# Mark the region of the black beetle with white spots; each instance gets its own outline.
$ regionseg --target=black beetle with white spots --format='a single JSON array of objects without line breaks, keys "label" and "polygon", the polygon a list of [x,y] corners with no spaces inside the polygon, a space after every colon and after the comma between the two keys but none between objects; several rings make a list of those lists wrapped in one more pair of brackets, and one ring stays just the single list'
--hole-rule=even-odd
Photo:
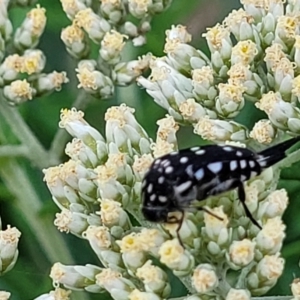
[{"label": "black beetle with white spots", "polygon": [[[253,217],[245,204],[245,194],[243,182],[244,182],[258,175],[266,168],[270,167],[284,158],[288,149],[300,140],[299,136],[257,153],[246,148],[242,148],[228,145],[223,146],[211,145],[186,149],[171,153],[156,159],[152,164],[149,170],[144,177],[142,185],[142,213],[146,219],[153,222],[178,223],[177,234],[181,226],[184,216],[184,211],[189,208],[192,202],[196,200],[200,201],[212,196],[237,188],[239,198],[244,208],[246,215],[257,227],[262,228]],[[168,214],[172,212],[181,212],[181,218],[178,218],[173,215]]]}]

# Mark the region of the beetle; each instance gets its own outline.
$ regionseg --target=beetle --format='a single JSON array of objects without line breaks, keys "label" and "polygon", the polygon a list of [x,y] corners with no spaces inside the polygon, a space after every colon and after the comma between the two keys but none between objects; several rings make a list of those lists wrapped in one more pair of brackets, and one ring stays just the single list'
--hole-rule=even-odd
[{"label": "beetle", "polygon": [[[170,153],[154,160],[142,182],[142,212],[146,220],[153,222],[172,223],[178,223],[177,236],[181,227],[185,212],[195,200],[200,201],[204,200],[211,196],[217,195],[237,188],[238,197],[242,204],[246,215],[257,227],[261,228],[247,207],[245,201],[246,197],[243,183],[248,180],[258,175],[265,169],[275,164],[286,157],[286,151],[300,140],[299,136],[273,146],[257,153],[249,149],[228,145],[209,145],[185,149]],[[173,212],[181,212],[181,217],[179,218],[175,215],[169,214]],[[205,208],[197,208],[202,209],[220,219]]]}]

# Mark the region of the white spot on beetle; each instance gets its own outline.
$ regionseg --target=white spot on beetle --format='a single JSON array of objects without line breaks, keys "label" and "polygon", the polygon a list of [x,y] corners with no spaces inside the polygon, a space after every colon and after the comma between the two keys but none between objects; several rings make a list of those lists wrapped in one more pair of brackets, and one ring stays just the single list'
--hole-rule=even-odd
[{"label": "white spot on beetle", "polygon": [[193,165],[188,165],[186,168],[186,172],[191,178],[194,177]]},{"label": "white spot on beetle", "polygon": [[241,151],[237,151],[236,154],[236,155],[241,157],[243,154]]},{"label": "white spot on beetle", "polygon": [[243,181],[247,180],[249,178],[245,175],[241,174],[240,176],[240,180]]},{"label": "white spot on beetle", "polygon": [[204,169],[202,168],[198,170],[194,173],[194,175],[197,180],[201,180],[204,176]]},{"label": "white spot on beetle", "polygon": [[188,189],[192,184],[192,181],[187,181],[181,184],[175,188],[176,192],[181,193]]},{"label": "white spot on beetle", "polygon": [[161,159],[157,159],[154,163],[156,165],[160,163],[161,161]]},{"label": "white spot on beetle", "polygon": [[267,165],[267,161],[263,160],[261,161],[259,161],[259,163],[261,167],[265,167]]},{"label": "white spot on beetle", "polygon": [[251,171],[250,174],[250,178],[255,177],[257,174],[257,172],[253,171]]},{"label": "white spot on beetle", "polygon": [[152,192],[153,188],[153,184],[151,183],[150,183],[147,188],[147,192],[150,194]]},{"label": "white spot on beetle", "polygon": [[223,164],[220,162],[216,162],[208,164],[207,168],[212,172],[216,174],[217,173],[222,169]]},{"label": "white spot on beetle", "polygon": [[180,163],[186,163],[188,161],[188,157],[181,157],[180,159]]},{"label": "white spot on beetle", "polygon": [[203,149],[199,149],[201,150],[198,150],[194,153],[197,155],[201,155],[205,153],[205,150]]},{"label": "white spot on beetle", "polygon": [[178,154],[178,152],[174,151],[175,152],[172,152],[168,155],[174,156]]},{"label": "white spot on beetle", "polygon": [[227,146],[223,147],[223,150],[226,151],[233,151],[234,149],[233,148],[229,146]]},{"label": "white spot on beetle", "polygon": [[255,162],[253,161],[249,161],[249,166],[252,168],[256,167],[255,166]]},{"label": "white spot on beetle", "polygon": [[241,169],[245,169],[247,166],[247,161],[246,160],[242,160],[239,162],[240,164]]},{"label": "white spot on beetle", "polygon": [[237,161],[234,160],[230,162],[230,170],[232,171],[236,170],[238,166]]},{"label": "white spot on beetle", "polygon": [[200,149],[200,148],[201,147],[198,146],[190,148],[190,150],[195,152],[196,151]]},{"label": "white spot on beetle", "polygon": [[172,166],[168,166],[165,170],[165,173],[168,174],[172,173],[174,169]]},{"label": "white spot on beetle", "polygon": [[153,202],[154,200],[155,202],[156,196],[155,194],[152,194],[149,199],[151,199],[149,200]]},{"label": "white spot on beetle", "polygon": [[165,177],[164,176],[160,176],[158,179],[158,182],[159,184],[163,184],[165,180]]},{"label": "white spot on beetle", "polygon": [[169,166],[171,164],[170,160],[166,159],[162,161],[161,165],[165,167]]},{"label": "white spot on beetle", "polygon": [[159,201],[163,203],[165,203],[166,202],[168,198],[165,196],[158,196]]}]

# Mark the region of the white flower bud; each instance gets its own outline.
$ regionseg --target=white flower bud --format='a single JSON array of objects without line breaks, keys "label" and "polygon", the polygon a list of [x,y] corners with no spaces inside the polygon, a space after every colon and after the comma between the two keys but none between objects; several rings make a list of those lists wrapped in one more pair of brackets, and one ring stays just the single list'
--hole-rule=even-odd
[{"label": "white flower bud", "polygon": [[22,80],[18,80],[14,81],[9,85],[6,85],[3,90],[3,94],[8,101],[15,105],[17,104],[17,105],[32,99],[36,93],[36,90],[28,83],[26,79]]},{"label": "white flower bud", "polygon": [[253,261],[254,257],[255,243],[248,239],[244,239],[240,241],[233,241],[229,249],[229,256],[231,261],[236,265],[240,267],[243,267],[247,265],[251,262]]},{"label": "white flower bud", "polygon": [[296,16],[288,15],[280,15],[277,20],[277,24],[275,32],[275,41],[279,40],[284,46],[285,48],[289,48],[292,43],[293,45],[294,39],[296,34],[299,34],[299,30],[297,26],[297,24],[298,20],[297,20]]},{"label": "white flower bud", "polygon": [[142,266],[147,260],[147,254],[144,250],[144,246],[141,241],[139,234],[133,233],[132,233],[123,237],[121,241],[116,241],[120,248],[120,251],[122,254],[123,261],[127,268],[130,273],[135,274],[136,270]]},{"label": "white flower bud", "polygon": [[0,274],[2,275],[12,269],[16,262],[18,257],[18,244],[21,233],[17,228],[13,227],[12,228],[8,225],[6,230],[0,230]]},{"label": "white flower bud", "polygon": [[91,8],[85,8],[87,9],[82,9],[77,12],[75,16],[74,21],[75,25],[82,28],[86,31],[88,35],[96,44],[100,44],[105,34],[105,33],[110,31],[111,27],[108,21],[101,17],[97,14],[93,12]]},{"label": "white flower bud", "polygon": [[158,294],[162,296],[163,298],[168,297],[171,290],[170,284],[169,284],[167,275],[162,269],[157,266],[152,265],[152,261],[148,260],[143,266],[137,269],[136,275],[144,284],[144,285],[146,292],[150,292]]},{"label": "white flower bud", "polygon": [[295,278],[297,279],[294,279],[291,285],[291,287],[292,293],[295,298],[295,300],[299,300],[300,298],[300,282],[299,278]]},{"label": "white flower bud", "polygon": [[112,243],[111,239],[112,239],[110,234],[108,228],[107,228],[103,226],[89,226],[85,232],[84,231],[83,235],[89,242],[93,250],[97,253],[102,250],[106,250],[110,248]]},{"label": "white flower bud", "polygon": [[59,126],[61,128],[65,128],[72,136],[80,139],[87,145],[91,148],[95,149],[97,141],[102,141],[104,140],[101,134],[94,128],[89,125],[84,119],[84,114],[82,111],[78,111],[74,108],[70,109],[70,110],[66,109],[62,109],[61,112]]},{"label": "white flower bud", "polygon": [[149,9],[152,4],[152,0],[141,1],[135,0],[129,0],[128,3],[128,7],[130,14],[139,19],[141,19],[147,16],[148,14]]},{"label": "white flower bud", "polygon": [[103,16],[107,19],[113,24],[116,25],[120,23],[123,17],[124,19],[126,15],[126,13],[125,8],[123,4],[120,0],[111,1],[113,0],[109,1],[101,1],[100,6],[100,10]]},{"label": "white flower bud", "polygon": [[256,238],[256,241],[257,247],[262,253],[273,254],[277,253],[281,249],[283,241],[285,237],[285,226],[280,218],[281,217],[274,217],[276,218],[268,219],[266,223],[258,234]]},{"label": "white flower bud", "polygon": [[246,140],[248,135],[248,131],[244,126],[233,121],[215,120],[208,118],[210,117],[205,116],[205,117],[200,119],[198,123],[194,127],[194,133],[201,135],[203,139],[206,139],[214,141],[224,142],[229,140],[242,142]]},{"label": "white flower bud", "polygon": [[[182,120],[182,117],[179,113],[178,107],[185,99],[193,97],[192,90],[192,83],[191,79],[187,78],[169,65],[162,59],[153,59],[150,64],[151,74],[148,79],[140,76],[137,80],[140,85],[146,88],[147,93],[154,98],[154,101],[159,105],[166,109],[170,115],[174,116],[175,120]],[[176,104],[174,107],[174,101]]]},{"label": "white flower bud", "polygon": [[43,32],[46,24],[46,18],[45,14],[46,12],[45,8],[41,8],[38,4],[37,7],[30,10],[27,14],[25,19],[19,28],[16,30],[14,38],[14,44],[17,48],[21,50],[25,50],[30,48],[34,48],[38,43],[39,39]]},{"label": "white flower bud", "polygon": [[82,275],[82,270],[87,269],[86,271],[92,273],[94,276],[100,271],[91,266],[78,266],[80,269],[80,273],[77,269],[76,270],[77,266],[67,266],[58,262],[53,265],[51,269],[50,276],[55,284],[61,284],[70,288],[74,288],[78,290],[82,290],[89,285],[89,280],[87,280],[86,276]]},{"label": "white flower bud", "polygon": [[86,238],[89,242],[91,247],[98,257],[103,265],[103,266],[116,268],[123,265],[121,254],[119,253],[117,248],[110,233],[106,227],[102,226],[89,226],[87,230],[81,235]]},{"label": "white flower bud", "polygon": [[191,34],[189,34],[185,26],[180,25],[174,26],[176,25],[172,25],[171,27],[172,28],[165,31],[166,37],[170,40],[178,40],[182,43],[187,43],[191,42],[192,37]]},{"label": "white flower bud", "polygon": [[219,246],[221,246],[227,243],[230,237],[228,228],[227,228],[229,221],[227,215],[223,212],[223,208],[221,205],[220,207],[216,207],[209,210],[213,213],[211,214],[204,212],[204,219],[205,227],[204,231],[209,239],[216,242]]},{"label": "white flower bud", "polygon": [[141,149],[139,148],[141,139],[143,138],[147,140],[149,139],[147,134],[140,124],[137,121],[134,116],[134,109],[127,107],[124,103],[119,106],[112,107],[108,109],[105,115],[106,125],[106,135],[107,143],[115,143],[118,148],[122,150],[121,152],[132,151],[131,146],[139,153],[141,152]]},{"label": "white flower bud", "polygon": [[53,71],[52,73],[46,74],[40,74],[37,78],[35,83],[35,87],[37,92],[36,96],[41,96],[47,93],[55,91],[60,91],[64,83],[68,83],[70,81],[67,77],[65,72],[60,72]]},{"label": "white flower bud", "polygon": [[83,232],[88,226],[87,217],[85,214],[76,212],[72,212],[66,209],[63,209],[61,213],[56,213],[56,218],[54,222],[54,225],[58,227],[59,231],[68,233],[70,232],[80,237]]},{"label": "white flower bud", "polygon": [[135,287],[133,283],[129,280],[123,277],[121,273],[117,271],[107,268],[109,269],[106,269],[102,270],[102,272],[96,275],[96,284],[108,291],[111,295],[113,299],[118,300],[123,300],[128,299],[129,296],[131,292]]},{"label": "white flower bud", "polygon": [[267,197],[260,205],[258,213],[259,218],[266,217],[266,218],[270,218],[281,217],[287,207],[288,201],[288,197],[287,193],[285,189],[279,189],[281,190],[276,190],[270,193]]},{"label": "white flower bud", "polygon": [[10,298],[11,294],[10,292],[2,291],[0,291],[0,299],[3,300],[8,300]]},{"label": "white flower bud", "polygon": [[109,77],[104,75],[102,72],[95,70],[91,71],[86,67],[79,67],[75,70],[78,72],[77,77],[80,83],[79,82],[78,88],[82,88],[87,92],[91,94],[96,97],[103,99],[110,98],[114,93],[114,86],[112,81]]},{"label": "white flower bud", "polygon": [[13,27],[9,16],[8,15],[8,4],[10,4],[9,1],[6,0],[1,2],[0,13],[0,19],[1,39],[3,42],[3,49],[4,47],[4,40],[7,41],[10,39],[13,32]]},{"label": "white flower bud", "polygon": [[218,277],[215,270],[213,266],[209,264],[201,264],[196,267],[192,276],[192,284],[198,293],[205,294],[210,292],[216,288],[218,286],[219,282]]},{"label": "white flower bud", "polygon": [[218,114],[223,118],[232,118],[236,116],[244,106],[244,100],[243,93],[245,92],[245,88],[241,85],[238,85],[226,83],[221,83],[218,85],[219,91],[219,96],[217,97],[216,104],[216,109]]},{"label": "white flower bud", "polygon": [[271,124],[270,120],[261,120],[256,123],[255,124],[252,130],[249,135],[252,138],[257,141],[261,144],[269,144],[272,142],[276,135],[277,131],[275,127]]},{"label": "white flower bud", "polygon": [[157,229],[153,229],[143,228],[139,235],[139,240],[143,247],[143,250],[150,253],[155,257],[159,257],[159,250],[161,246],[166,240],[166,235],[161,231]]},{"label": "white flower bud", "polygon": [[167,53],[167,60],[168,64],[178,70],[186,72],[191,72],[194,67],[200,68],[206,65],[206,61],[202,57],[201,52],[192,46],[185,43],[181,43],[178,39],[171,39],[171,40],[167,38],[164,48],[164,52]]},{"label": "white flower bud", "polygon": [[216,118],[217,116],[215,112],[207,109],[205,108],[194,100],[195,99],[190,98],[180,104],[179,109],[180,112],[184,119],[187,120],[192,123],[197,123],[199,120],[207,115],[211,118]]},{"label": "white flower bud", "polygon": [[131,300],[158,300],[162,299],[156,294],[151,292],[142,292],[136,289],[135,289],[128,295],[128,299]]},{"label": "white flower bud", "polygon": [[192,70],[192,75],[193,95],[194,93],[196,99],[204,106],[209,108],[213,108],[215,104],[215,98],[217,95],[217,90],[215,87],[214,70],[209,66],[204,66],[204,67]]},{"label": "white flower bud", "polygon": [[251,295],[249,291],[244,289],[237,289],[231,288],[228,293],[225,299],[226,300],[251,300]]},{"label": "white flower bud", "polygon": [[249,65],[253,62],[255,58],[258,53],[257,44],[250,40],[245,40],[243,41],[239,41],[232,49],[231,58],[231,62],[232,64],[241,63],[245,65]]},{"label": "white flower bud", "polygon": [[142,181],[142,179],[154,160],[152,155],[150,154],[143,154],[143,155],[139,157],[135,155],[134,157],[134,161],[132,167],[133,170],[138,181]]},{"label": "white flower bud", "polygon": [[70,20],[73,20],[76,14],[81,10],[87,9],[86,8],[86,6],[84,2],[86,2],[87,1],[75,0],[71,1],[67,0],[61,0],[62,7],[67,16]]},{"label": "white flower bud", "polygon": [[[66,145],[65,152],[72,160],[76,161],[80,161],[87,167],[94,167],[99,164],[98,158],[95,152],[95,149],[94,151],[83,143],[81,139],[74,138],[73,140]],[[98,142],[101,143],[101,141]]]},{"label": "white flower bud", "polygon": [[78,59],[80,59],[87,56],[88,53],[90,49],[88,45],[88,40],[82,29],[78,26],[77,26],[73,23],[72,25],[68,26],[62,30],[61,34],[61,38],[64,43],[69,54]]},{"label": "white flower bud", "polygon": [[23,56],[22,59],[22,63],[20,67],[20,72],[22,73],[26,73],[29,75],[36,73],[40,73],[44,68],[46,63],[46,58],[42,51],[37,49],[30,49],[25,51]]},{"label": "white flower bud", "polygon": [[[57,288],[53,291],[48,292],[50,293],[44,294],[34,299],[35,300],[55,300],[59,299],[66,300],[70,300],[71,291],[70,290],[66,290],[61,288]],[[0,299],[2,299],[1,296]]]},{"label": "white flower bud", "polygon": [[284,266],[284,259],[280,257],[279,258],[279,253],[276,254],[271,256],[267,255],[259,262],[256,268],[257,269],[257,273],[259,276],[261,280],[268,280],[274,283],[275,283],[281,274],[282,274]]},{"label": "white flower bud", "polygon": [[18,78],[19,73],[20,73],[23,66],[24,57],[18,55],[18,54],[14,54],[6,57],[4,61],[0,65],[0,73],[1,87],[5,84],[10,83]]},{"label": "white flower bud", "polygon": [[121,58],[120,55],[125,45],[125,40],[128,39],[128,36],[120,34],[120,33],[114,30],[109,31],[111,32],[106,32],[101,43],[101,49],[100,47],[99,53],[102,59],[109,64],[115,65],[114,64],[118,63]]},{"label": "white flower bud", "polygon": [[136,81],[136,80],[144,71],[148,69],[151,56],[152,55],[145,55],[143,56],[137,60],[133,60],[128,62],[121,62],[115,65],[112,71],[112,77],[111,77],[115,83],[116,84],[122,86],[127,86]]},{"label": "white flower bud", "polygon": [[[300,35],[296,35],[295,37],[294,50],[294,60],[293,58],[295,65],[296,63],[296,67],[295,72],[296,70],[297,74],[299,74],[300,64]],[[298,75],[297,77],[299,77]],[[298,80],[299,82],[299,79]]]},{"label": "white flower bud", "polygon": [[176,239],[172,239],[174,240],[169,240],[163,243],[159,250],[160,260],[163,263],[179,275],[179,273],[182,277],[184,275],[189,274],[194,265],[194,259],[192,255],[180,245],[178,240]]},{"label": "white flower bud", "polygon": [[255,212],[258,206],[258,203],[259,191],[257,187],[257,185],[252,183],[248,186],[245,186],[246,199],[245,201],[246,205],[251,213]]},{"label": "white flower bud", "polygon": [[255,40],[255,36],[256,32],[252,25],[254,21],[253,17],[246,12],[245,12],[242,8],[238,10],[233,10],[225,19],[223,23],[228,27],[238,41],[248,40]]},{"label": "white flower bud", "polygon": [[[218,54],[218,55],[224,66],[224,61],[230,60],[229,59],[231,54],[232,48],[232,42],[230,36],[230,30],[224,26],[219,24],[218,24],[213,27],[208,29],[207,33],[203,34],[202,36],[206,38],[209,48],[209,49],[213,56],[215,55],[213,54]],[[211,61],[213,65],[217,67],[218,70],[219,68],[220,67],[216,66],[216,62],[212,57]]]},{"label": "white flower bud", "polygon": [[172,116],[166,115],[166,117],[162,119],[161,119],[156,122],[159,127],[157,131],[157,139],[163,140],[168,142],[172,144],[177,143],[176,133],[179,129],[179,126]]},{"label": "white flower bud", "polygon": [[131,225],[130,226],[130,221],[128,216],[127,214],[122,208],[120,203],[112,200],[106,199],[101,199],[100,201],[100,205],[101,209],[99,213],[100,214],[102,223],[109,228],[116,225],[122,227],[125,231],[129,229]]}]

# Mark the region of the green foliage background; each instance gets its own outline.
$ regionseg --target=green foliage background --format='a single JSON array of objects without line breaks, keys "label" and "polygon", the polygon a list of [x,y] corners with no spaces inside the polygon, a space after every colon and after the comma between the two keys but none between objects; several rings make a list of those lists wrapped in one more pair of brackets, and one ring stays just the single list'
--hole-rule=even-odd
[{"label": "green foliage background", "polygon": [[[44,52],[47,58],[46,73],[54,70],[67,72],[70,82],[63,87],[62,91],[40,99],[35,99],[23,105],[19,108],[24,118],[45,148],[49,148],[54,135],[58,128],[59,115],[60,109],[66,107],[70,108],[78,95],[77,82],[75,74],[76,62],[68,55],[60,38],[61,29],[71,23],[65,15],[58,0],[43,0],[38,3],[47,10],[47,26],[39,46]],[[19,249],[20,255],[17,263],[14,269],[0,278],[0,289],[12,292],[12,300],[27,299],[32,299],[52,289],[49,273],[51,266],[55,261],[50,261],[42,250],[43,246],[37,242],[36,235],[28,226],[17,204],[19,200],[15,198],[1,180],[0,185],[0,205],[3,230],[9,224],[18,228],[22,233]],[[207,53],[207,48],[204,40],[201,36],[206,27],[210,27],[219,22],[233,9],[240,6],[238,0],[174,0],[170,9],[163,14],[154,18],[153,28],[147,36],[148,41],[145,47],[128,49],[126,59],[132,59],[147,52],[151,52],[157,56],[163,55],[163,47],[166,29],[170,28],[172,24],[184,24],[193,36],[193,45]],[[290,294],[289,286],[294,277],[300,277],[298,262],[300,255],[300,180],[299,164],[295,164],[292,168],[283,171],[280,186],[288,190],[291,201],[284,218],[287,225],[287,235],[283,252],[286,262],[284,274],[269,294]],[[164,116],[165,112],[156,105],[143,90],[136,86],[124,88],[118,88],[114,98],[106,101],[91,99],[85,113],[86,121],[104,133],[104,113],[108,107],[124,102],[136,109],[136,117],[149,133],[151,137],[155,138],[156,120]],[[32,218],[53,219],[58,210],[52,201],[51,196],[42,180],[43,176],[41,171],[24,159],[18,157],[18,162],[26,172],[43,205],[38,215],[33,214]],[[91,250],[86,241],[62,233],[75,261],[60,261],[64,264],[84,264],[89,263],[98,264],[95,254]],[[181,128],[178,138],[180,148],[202,143],[201,139],[192,134],[192,128]],[[238,120],[251,128],[255,122],[261,116],[249,106],[244,109]],[[28,10],[19,8],[12,10],[10,16],[13,21],[15,29],[22,21]],[[18,144],[10,128],[4,125],[5,130],[0,139],[1,144]],[[185,295],[185,290],[181,285],[175,284],[176,288],[173,292],[173,296]],[[79,295],[75,299],[103,299],[104,295],[93,295],[85,297]],[[0,158],[0,167],[7,162],[7,158]],[[3,117],[0,110],[0,122],[4,122]],[[58,251],[57,256],[57,261],[61,260]],[[67,157],[61,157],[63,162]]]}]

